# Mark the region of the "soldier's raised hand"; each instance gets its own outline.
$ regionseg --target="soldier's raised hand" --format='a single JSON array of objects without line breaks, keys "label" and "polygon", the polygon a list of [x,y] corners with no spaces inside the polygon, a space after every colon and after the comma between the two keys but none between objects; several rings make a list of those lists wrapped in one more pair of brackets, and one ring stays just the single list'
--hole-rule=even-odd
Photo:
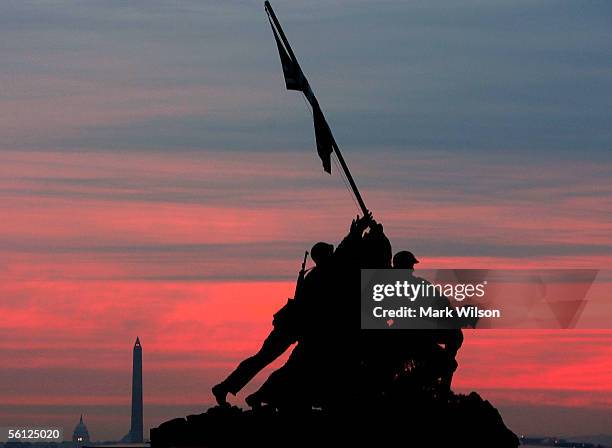
[{"label": "soldier's raised hand", "polygon": [[364,217],[360,218],[359,214],[352,222],[350,231],[353,233],[357,233],[361,234],[370,224],[373,220],[371,212],[368,212]]}]

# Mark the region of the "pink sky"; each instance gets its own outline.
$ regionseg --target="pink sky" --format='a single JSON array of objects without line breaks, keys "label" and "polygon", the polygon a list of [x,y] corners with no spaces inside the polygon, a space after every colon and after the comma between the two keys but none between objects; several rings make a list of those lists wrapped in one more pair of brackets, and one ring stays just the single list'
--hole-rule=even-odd
[{"label": "pink sky", "polygon": [[[146,428],[185,413],[200,411],[211,404],[210,388],[241,359],[254,351],[270,328],[271,316],[291,294],[301,251],[320,239],[339,241],[355,211],[339,179],[322,175],[312,154],[232,153],[85,153],[5,151],[0,169],[0,194],[3,211],[0,223],[0,355],[7,361],[0,371],[0,419],[7,422],[60,424],[71,430],[82,411],[95,439],[118,438],[128,430],[131,345],[139,335],[144,349]],[[389,187],[403,178],[406,167],[401,161],[390,169],[378,158],[355,157],[356,176],[368,186],[366,197],[396,247],[416,248],[423,267],[582,267],[599,268],[610,265],[611,256],[597,247],[609,247],[610,186],[584,179],[584,169],[598,173],[599,167],[586,164],[575,170],[549,170],[537,177],[538,166],[518,172],[493,160],[452,160],[436,163],[417,156],[409,162],[416,175],[408,181],[410,195]],[[454,386],[460,391],[477,390],[507,413],[509,425],[521,432],[573,433],[602,432],[611,427],[612,383],[612,331],[573,331],[467,331]],[[477,175],[474,191],[459,195],[451,186],[455,179]],[[574,194],[568,196],[560,186],[569,176],[574,182]],[[427,183],[434,173],[447,183]],[[568,423],[558,416],[561,409],[572,417]]]}]

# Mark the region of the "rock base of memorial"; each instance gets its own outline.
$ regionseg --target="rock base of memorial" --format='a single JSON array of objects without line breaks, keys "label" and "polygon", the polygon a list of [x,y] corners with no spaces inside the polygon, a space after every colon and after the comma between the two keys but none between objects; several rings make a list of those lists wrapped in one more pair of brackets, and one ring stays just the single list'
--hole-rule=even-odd
[{"label": "rock base of memorial", "polygon": [[237,407],[214,407],[201,414],[170,420],[151,430],[151,448],[205,448],[248,447],[326,447],[371,446],[460,447],[516,447],[520,444],[517,436],[506,427],[499,413],[489,402],[473,392],[468,395],[453,395],[443,402],[421,403],[388,409],[355,407],[333,414],[314,409],[308,413],[281,413],[266,407],[256,410],[243,410]]}]

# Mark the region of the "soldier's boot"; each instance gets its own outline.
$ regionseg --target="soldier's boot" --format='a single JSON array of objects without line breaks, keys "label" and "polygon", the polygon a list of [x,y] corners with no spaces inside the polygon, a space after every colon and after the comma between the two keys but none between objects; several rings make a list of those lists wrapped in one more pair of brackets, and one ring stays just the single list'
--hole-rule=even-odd
[{"label": "soldier's boot", "polygon": [[212,387],[212,392],[219,406],[229,406],[227,399],[227,395],[229,391],[226,385],[222,382]]},{"label": "soldier's boot", "polygon": [[245,401],[251,408],[255,409],[259,409],[262,405],[262,399],[258,396],[257,392],[245,397]]}]

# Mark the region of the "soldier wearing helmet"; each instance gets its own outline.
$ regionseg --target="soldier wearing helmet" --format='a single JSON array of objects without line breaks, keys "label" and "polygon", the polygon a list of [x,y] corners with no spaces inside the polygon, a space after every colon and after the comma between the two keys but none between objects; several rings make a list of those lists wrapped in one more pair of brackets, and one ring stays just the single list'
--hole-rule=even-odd
[{"label": "soldier wearing helmet", "polygon": [[[305,259],[299,275],[294,298],[289,300],[273,317],[273,329],[268,336],[257,353],[241,362],[237,368],[223,381],[213,387],[212,391],[219,405],[227,405],[227,393],[235,395],[262,370],[281,355],[294,343],[299,339],[303,331],[304,316],[300,316],[304,308],[300,303],[308,293],[305,294],[304,289],[309,289],[309,285],[315,282],[320,275],[320,271],[329,264],[334,252],[334,245],[323,242],[318,242],[312,248],[310,254],[315,265],[306,276]],[[256,394],[249,397],[248,403],[252,405],[259,405]]]}]

